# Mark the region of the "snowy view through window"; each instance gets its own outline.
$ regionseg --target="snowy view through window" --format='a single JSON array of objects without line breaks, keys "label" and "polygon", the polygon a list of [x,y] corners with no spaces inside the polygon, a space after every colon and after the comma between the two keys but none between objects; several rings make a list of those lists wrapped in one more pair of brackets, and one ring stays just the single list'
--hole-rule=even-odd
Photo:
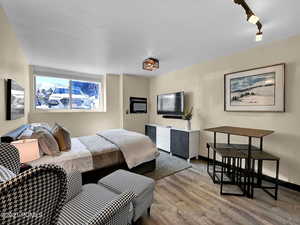
[{"label": "snowy view through window", "polygon": [[100,83],[81,81],[64,79],[52,77],[36,76],[36,80],[35,99],[36,109],[57,109],[61,110],[70,109],[81,109],[94,110],[99,109],[100,105],[100,90],[101,86]]}]

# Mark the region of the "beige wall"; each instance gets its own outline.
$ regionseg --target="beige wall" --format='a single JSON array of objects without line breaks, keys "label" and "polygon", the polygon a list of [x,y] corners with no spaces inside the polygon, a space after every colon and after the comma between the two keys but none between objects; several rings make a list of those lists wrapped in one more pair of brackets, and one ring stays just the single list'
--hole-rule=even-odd
[{"label": "beige wall", "polygon": [[[12,28],[9,24],[6,16],[3,9],[0,6],[0,92],[0,135],[2,135],[9,131],[10,131],[27,122],[27,116],[29,105],[29,99],[28,64],[26,59],[20,47],[20,45]],[[5,79],[13,79],[20,85],[25,88],[26,99],[25,100],[25,117],[23,118],[11,121],[6,121],[6,91]]]},{"label": "beige wall", "polygon": [[[122,78],[122,83],[123,89],[122,87],[123,94],[122,99],[123,97],[123,113],[122,111],[123,120],[122,118],[123,128],[124,128],[129,130],[138,132],[143,133],[145,132],[145,124],[149,122],[149,117],[148,113],[146,114],[130,114],[130,109],[129,98],[132,97],[139,97],[148,98],[149,96],[149,78],[140,76],[128,75],[123,75]],[[128,114],[126,113],[129,112]]]},{"label": "beige wall", "polygon": [[[203,130],[205,128],[223,125],[227,125],[276,130],[275,134],[265,138],[265,150],[281,157],[280,178],[293,183],[300,184],[300,106],[299,101],[300,91],[300,36],[286,40],[274,43],[270,45],[263,46],[230,56],[221,58],[201,64],[194,65],[190,67],[158,77],[152,78],[150,82],[150,97],[151,101],[150,118],[150,122],[165,125],[170,125],[182,128],[185,128],[185,121],[164,119],[156,114],[156,95],[158,94],[176,91],[185,91],[187,95],[187,103],[195,107],[194,116],[192,120],[192,128]],[[287,63],[286,72],[286,113],[280,113],[224,112],[223,107],[224,89],[223,84],[224,74],[231,72],[274,64],[282,62]],[[208,140],[212,141],[212,137],[209,133],[202,131],[200,151],[201,155],[206,156],[205,144]],[[270,169],[270,165],[266,165],[264,172],[269,175],[273,174]],[[248,141],[240,138],[235,140],[241,142]]]},{"label": "beige wall", "polygon": [[108,129],[117,128],[121,128],[121,105],[120,80],[120,76],[116,75],[107,75],[105,88],[106,94],[106,112],[61,112],[63,113],[55,112],[50,112],[48,113],[44,112],[40,113],[36,112],[31,112],[29,115],[29,122],[33,123],[36,122],[45,122],[51,124],[58,123],[64,126],[71,131],[72,136],[77,137],[75,136],[94,135],[98,131]]}]

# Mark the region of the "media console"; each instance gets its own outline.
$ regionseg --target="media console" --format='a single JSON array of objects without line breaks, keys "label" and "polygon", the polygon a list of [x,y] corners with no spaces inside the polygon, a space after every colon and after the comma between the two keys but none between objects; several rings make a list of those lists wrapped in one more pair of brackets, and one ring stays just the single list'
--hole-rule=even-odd
[{"label": "media console", "polygon": [[146,124],[145,127],[145,134],[150,137],[152,141],[156,144],[157,148],[170,153],[171,154],[181,157],[185,159],[189,162],[191,158],[198,158],[199,152],[200,130],[189,130],[174,128],[175,127],[162,126],[154,124]]}]

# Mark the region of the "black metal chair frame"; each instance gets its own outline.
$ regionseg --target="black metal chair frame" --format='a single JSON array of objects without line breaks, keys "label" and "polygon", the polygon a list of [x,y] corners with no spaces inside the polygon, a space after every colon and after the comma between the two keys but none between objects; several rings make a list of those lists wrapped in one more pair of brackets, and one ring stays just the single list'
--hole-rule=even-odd
[{"label": "black metal chair frame", "polygon": [[[232,157],[224,156],[221,154],[222,159],[220,163],[216,159],[216,154],[217,152],[215,148],[212,148],[213,152],[213,155],[212,164],[209,162],[211,161],[210,156],[210,150],[211,146],[207,143],[208,152],[207,171],[209,175],[212,179],[215,184],[220,184],[220,194],[223,195],[246,196],[246,186],[247,176],[246,172],[242,167],[242,161],[246,159],[245,157]],[[223,184],[236,185],[240,188],[241,192],[242,193],[236,193],[224,192],[223,189]],[[225,174],[230,180],[225,182],[224,178]],[[221,170],[217,170],[215,166],[221,166]],[[213,167],[212,174],[210,171],[211,165]],[[225,151],[232,151],[229,149]],[[220,177],[217,175],[220,174]]]},{"label": "black metal chair frame", "polygon": [[[252,154],[249,162],[246,152],[238,157],[233,157],[237,154],[233,151],[239,151],[242,153],[249,150],[234,150],[229,148],[226,150],[229,154],[222,155],[222,152],[218,151],[215,144],[211,145],[212,144],[207,143],[207,147],[208,151],[207,172],[212,179],[215,184],[220,184],[220,194],[223,195],[246,196],[250,198],[254,197],[254,188],[260,188],[277,201],[278,196],[279,174],[279,163],[280,159],[269,154],[264,152],[258,148],[254,150],[256,154]],[[276,161],[276,174],[275,179],[274,186],[266,186],[262,185],[262,171],[263,161]],[[243,193],[232,193],[223,191],[223,185],[226,184],[237,185]],[[222,159],[220,163],[216,159],[216,155],[218,152],[221,156]],[[225,173],[230,179],[230,181],[224,181]],[[213,159],[210,158],[210,149],[214,150],[213,151]],[[258,164],[258,172],[255,171],[256,161]],[[221,170],[217,170],[216,166],[221,166]],[[245,159],[245,168],[242,167],[243,163],[242,163]],[[274,190],[274,194],[273,194],[268,190]],[[246,169],[249,164],[250,166],[250,170]],[[221,174],[220,179],[217,174]],[[230,151],[232,152],[232,156],[230,156]],[[212,172],[210,171],[212,166]],[[256,183],[254,182],[256,177]]]},{"label": "black metal chair frame", "polygon": [[[256,188],[260,188],[269,195],[276,200],[278,199],[278,195],[279,177],[279,171],[280,159],[268,159],[258,160],[254,158],[253,160],[252,158],[252,164],[253,174],[251,184],[251,198],[255,197],[254,196],[254,189]],[[260,178],[262,181],[262,179],[259,174],[255,172],[255,166],[257,161],[259,163],[260,160],[262,164],[264,160],[265,161],[272,161],[276,163],[276,172],[274,186],[264,186],[260,181],[259,183]],[[268,190],[274,190],[274,193],[272,193]],[[256,184],[254,180],[256,178],[257,178],[257,182]]]}]

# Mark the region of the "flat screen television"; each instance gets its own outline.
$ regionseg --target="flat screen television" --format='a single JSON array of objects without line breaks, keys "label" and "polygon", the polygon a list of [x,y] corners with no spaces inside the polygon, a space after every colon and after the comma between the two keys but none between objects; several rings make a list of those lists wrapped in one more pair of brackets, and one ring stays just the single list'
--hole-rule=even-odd
[{"label": "flat screen television", "polygon": [[24,88],[17,84],[14,80],[8,79],[7,82],[7,110],[6,114],[7,120],[15,120],[19,118],[24,117],[24,113],[25,105],[24,106],[25,99],[25,95]]},{"label": "flat screen television", "polygon": [[184,112],[184,92],[178,92],[176,93],[165,94],[159,95],[157,97],[157,113],[163,115],[182,115]]}]

